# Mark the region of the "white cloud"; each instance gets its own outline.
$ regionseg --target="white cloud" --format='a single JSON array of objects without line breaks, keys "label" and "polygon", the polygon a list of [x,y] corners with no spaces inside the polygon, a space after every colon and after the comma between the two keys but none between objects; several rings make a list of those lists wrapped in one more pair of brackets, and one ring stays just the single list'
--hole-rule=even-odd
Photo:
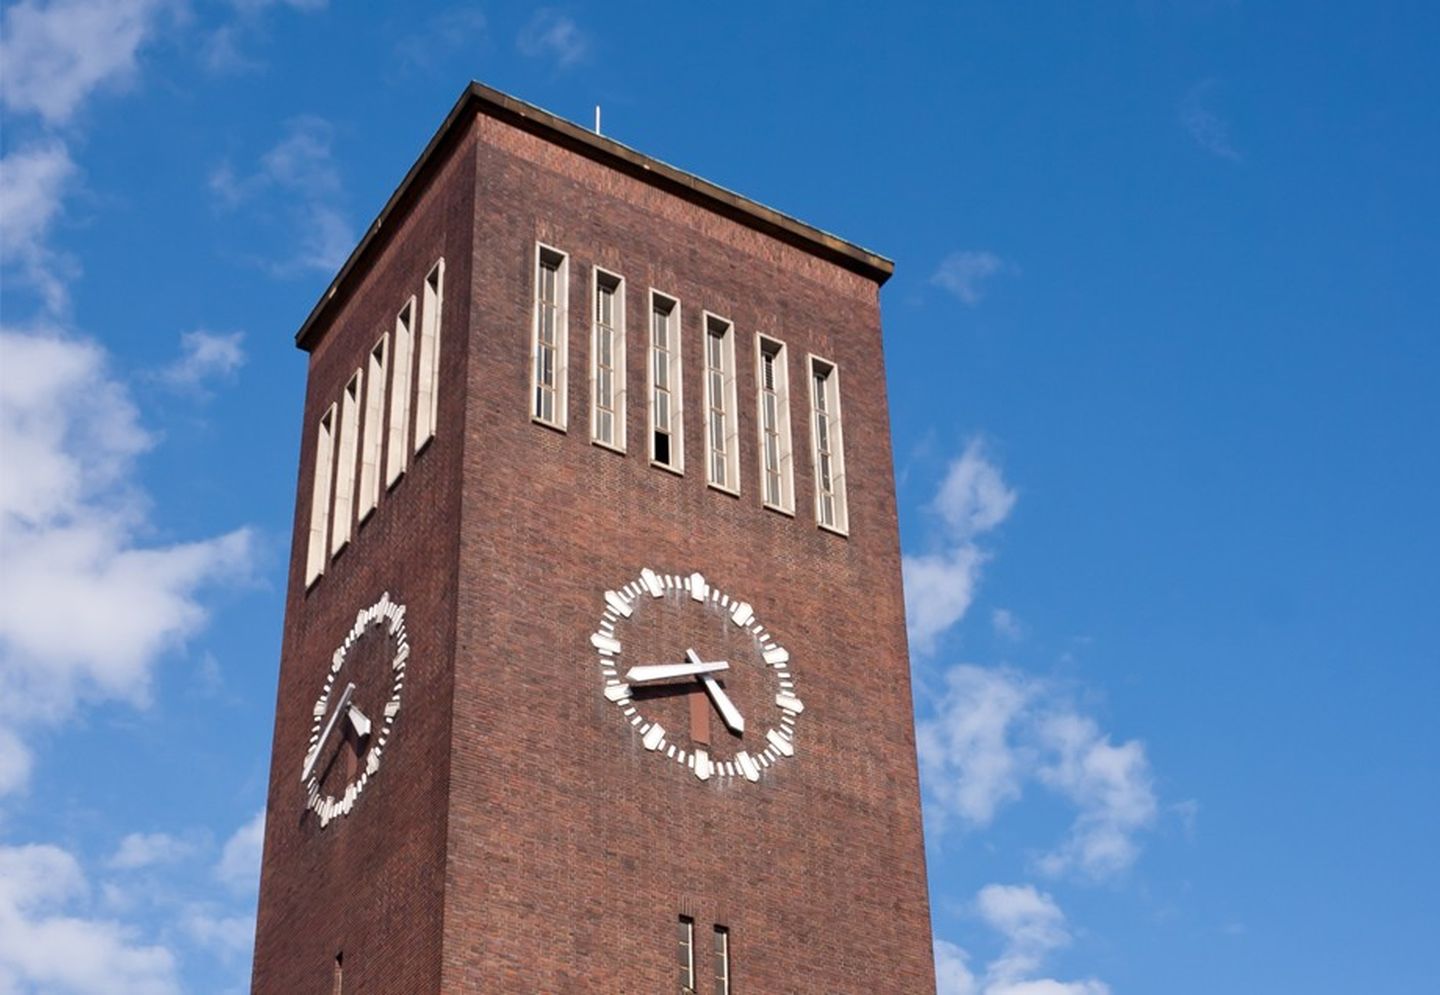
[{"label": "white cloud", "polygon": [[66,123],[97,87],[124,87],[136,74],[138,50],[154,34],[159,15],[167,5],[159,0],[56,0],[46,3],[25,0],[6,9],[0,39],[0,93],[7,110],[34,113],[51,125]]},{"label": "white cloud", "polygon": [[1195,84],[1187,92],[1180,104],[1180,123],[1199,147],[1213,155],[1234,162],[1239,162],[1241,157],[1232,140],[1229,123],[1209,106],[1210,98],[1218,84],[1218,80],[1208,79]]},{"label": "white cloud", "polygon": [[[108,372],[104,350],[94,343],[55,333],[0,330],[5,363],[0,368],[0,541],[7,563],[0,579],[0,721],[33,724],[59,721],[83,700],[122,700],[143,704],[158,657],[199,631],[208,616],[197,596],[204,584],[234,581],[248,574],[252,536],[244,529],[195,542],[144,545],[139,538],[150,531],[145,495],[134,480],[135,459],[152,444],[124,385]],[[24,771],[12,741],[4,769]]]},{"label": "white cloud", "polygon": [[181,334],[181,355],[158,373],[159,379],[177,389],[202,392],[207,381],[214,379],[230,379],[244,363],[246,358],[243,346],[243,332],[221,333],[198,330]]},{"label": "white cloud", "polygon": [[1013,272],[1017,268],[992,252],[981,250],[955,251],[944,258],[931,278],[931,283],[948,291],[965,304],[972,307],[978,305],[985,295],[985,285],[996,276]]},{"label": "white cloud", "polygon": [[472,50],[484,41],[487,29],[487,19],[479,9],[461,6],[442,11],[425,19],[414,32],[408,34],[397,43],[396,51],[399,58],[407,67],[438,69],[437,63],[447,57],[462,51]]},{"label": "white cloud", "polygon": [[135,870],[160,864],[173,863],[189,857],[195,850],[194,844],[167,833],[137,833],[125,836],[108,862],[109,867],[116,870]]},{"label": "white cloud", "polygon": [[968,954],[960,947],[944,939],[936,938],[933,943],[937,986],[937,995],[978,995],[977,981],[968,965]]},{"label": "white cloud", "polygon": [[258,887],[259,870],[262,853],[266,811],[262,808],[256,815],[234,832],[225,844],[215,870],[216,876],[228,886],[237,891],[250,891]]},{"label": "white cloud", "polygon": [[36,288],[51,313],[63,310],[68,298],[64,281],[73,265],[68,258],[56,254],[48,247],[48,236],[62,209],[62,200],[77,171],[65,145],[57,140],[49,139],[24,145],[0,159],[0,262],[0,266],[15,273],[26,283]]},{"label": "white cloud", "polygon": [[988,885],[980,890],[974,904],[978,918],[1001,936],[1001,950],[978,979],[969,971],[967,951],[939,937],[934,941],[937,969],[938,995],[1110,995],[1109,985],[1095,979],[1067,982],[1037,977],[1051,953],[1069,944],[1072,938],[1063,913],[1052,897],[1028,885]]},{"label": "white cloud", "polygon": [[288,240],[296,245],[295,252],[267,267],[278,276],[308,269],[333,272],[344,262],[357,240],[339,204],[344,188],[333,155],[334,128],[325,120],[312,116],[300,116],[287,123],[285,136],[261,156],[256,169],[247,175],[237,175],[230,163],[223,163],[211,173],[209,185],[220,207],[232,210],[264,198],[277,198],[292,233]]},{"label": "white cloud", "polygon": [[114,921],[84,915],[90,889],[79,864],[69,852],[51,845],[0,846],[0,992],[38,991],[84,995],[165,995],[179,991],[174,953],[162,946],[143,943],[132,929]]},{"label": "white cloud", "polygon": [[996,528],[1007,519],[1017,499],[1017,493],[1006,485],[1000,470],[989,460],[982,439],[971,439],[961,456],[952,462],[928,510],[938,515],[943,527],[938,549],[928,553],[907,555],[903,558],[907,619],[912,644],[919,653],[932,650],[939,635],[963,618],[972,603],[987,554],[975,540]]},{"label": "white cloud", "polygon": [[1038,858],[1038,869],[1053,875],[1074,872],[1093,879],[1108,878],[1127,869],[1138,858],[1138,835],[1153,825],[1158,807],[1145,746],[1136,739],[1117,745],[1054,684],[1009,670],[962,664],[948,669],[933,714],[917,723],[917,745],[930,822],[938,833],[954,822],[967,829],[988,826],[1001,808],[1020,799],[1027,785],[1037,784],[1069,802],[1077,812],[1061,844]]},{"label": "white cloud", "polygon": [[540,8],[522,30],[517,40],[517,46],[522,54],[534,58],[551,58],[562,70],[582,61],[589,49],[589,40],[573,19],[553,8]]},{"label": "white cloud", "polygon": [[226,915],[204,906],[194,906],[185,911],[180,923],[186,934],[197,943],[223,959],[228,959],[248,953],[253,949],[255,930],[255,915]]}]

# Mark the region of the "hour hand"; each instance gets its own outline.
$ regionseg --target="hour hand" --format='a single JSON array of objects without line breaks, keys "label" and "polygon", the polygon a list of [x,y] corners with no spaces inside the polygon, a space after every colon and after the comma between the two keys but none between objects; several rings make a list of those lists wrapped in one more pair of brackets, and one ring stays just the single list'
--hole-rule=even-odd
[{"label": "hour hand", "polygon": [[632,667],[625,674],[626,681],[632,684],[641,684],[680,677],[705,675],[729,669],[727,661],[701,661],[697,658],[685,663],[641,665]]}]

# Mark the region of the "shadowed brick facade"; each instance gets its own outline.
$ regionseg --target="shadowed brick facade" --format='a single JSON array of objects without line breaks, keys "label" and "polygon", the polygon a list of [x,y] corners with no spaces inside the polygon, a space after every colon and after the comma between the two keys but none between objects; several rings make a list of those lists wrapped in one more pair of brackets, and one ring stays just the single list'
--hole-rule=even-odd
[{"label": "shadowed brick facade", "polygon": [[[728,927],[735,993],[934,992],[878,293],[891,268],[886,261],[479,85],[471,86],[296,337],[310,362],[257,928],[254,990],[266,993],[330,993],[342,953],[344,992],[678,992],[676,917],[694,918],[699,992],[711,992],[711,927]],[[603,691],[592,642],[606,597],[648,568],[671,575],[701,571],[711,584],[747,601],[785,648],[805,711],[796,724],[794,755],[772,765],[758,782],[718,777],[707,782],[647,749]],[[445,267],[437,432],[307,591],[305,574],[318,422],[440,257]],[[386,593],[404,605],[411,647],[401,708],[380,767],[348,813],[322,827],[299,779],[322,681],[356,614]],[[626,278],[627,451],[621,455],[590,441],[591,271],[597,266]],[[568,253],[568,430],[561,432],[531,420],[531,360],[537,241]],[[647,343],[651,287],[681,302],[685,473],[652,467],[647,450]],[[740,495],[707,486],[703,436],[703,310],[734,322]],[[795,514],[762,507],[756,399],[756,332],[784,341],[789,363]],[[816,526],[807,354],[833,362],[841,378],[848,536]],[[729,677],[743,707],[761,699],[739,671]]]}]

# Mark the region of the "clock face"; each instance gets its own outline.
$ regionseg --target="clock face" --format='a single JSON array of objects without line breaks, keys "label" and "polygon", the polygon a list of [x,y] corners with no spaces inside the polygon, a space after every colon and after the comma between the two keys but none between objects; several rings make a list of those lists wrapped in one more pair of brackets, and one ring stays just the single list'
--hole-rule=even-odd
[{"label": "clock face", "polygon": [[405,606],[392,601],[387,592],[373,605],[358,612],[353,626],[335,651],[318,699],[314,704],[312,729],[300,775],[306,790],[306,805],[318,815],[322,828],[332,820],[350,812],[370,778],[376,774],[399,712],[406,665],[410,651],[405,624]]},{"label": "clock face", "polygon": [[616,707],[646,750],[680,765],[701,781],[757,781],[794,752],[796,722],[804,707],[795,690],[789,654],[757,618],[751,605],[710,585],[699,572],[687,576],[659,574],[646,567],[637,579],[604,594],[605,608],[590,643],[597,652],[603,696]]}]

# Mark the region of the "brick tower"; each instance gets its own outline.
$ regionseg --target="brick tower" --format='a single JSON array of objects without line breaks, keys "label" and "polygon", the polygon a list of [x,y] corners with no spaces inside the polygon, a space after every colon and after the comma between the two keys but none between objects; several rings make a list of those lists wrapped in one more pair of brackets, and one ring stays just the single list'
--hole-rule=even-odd
[{"label": "brick tower", "polygon": [[928,993],[934,983],[878,297],[891,262],[489,88],[470,85],[296,335],[310,362],[285,621],[253,975],[257,993]]}]

